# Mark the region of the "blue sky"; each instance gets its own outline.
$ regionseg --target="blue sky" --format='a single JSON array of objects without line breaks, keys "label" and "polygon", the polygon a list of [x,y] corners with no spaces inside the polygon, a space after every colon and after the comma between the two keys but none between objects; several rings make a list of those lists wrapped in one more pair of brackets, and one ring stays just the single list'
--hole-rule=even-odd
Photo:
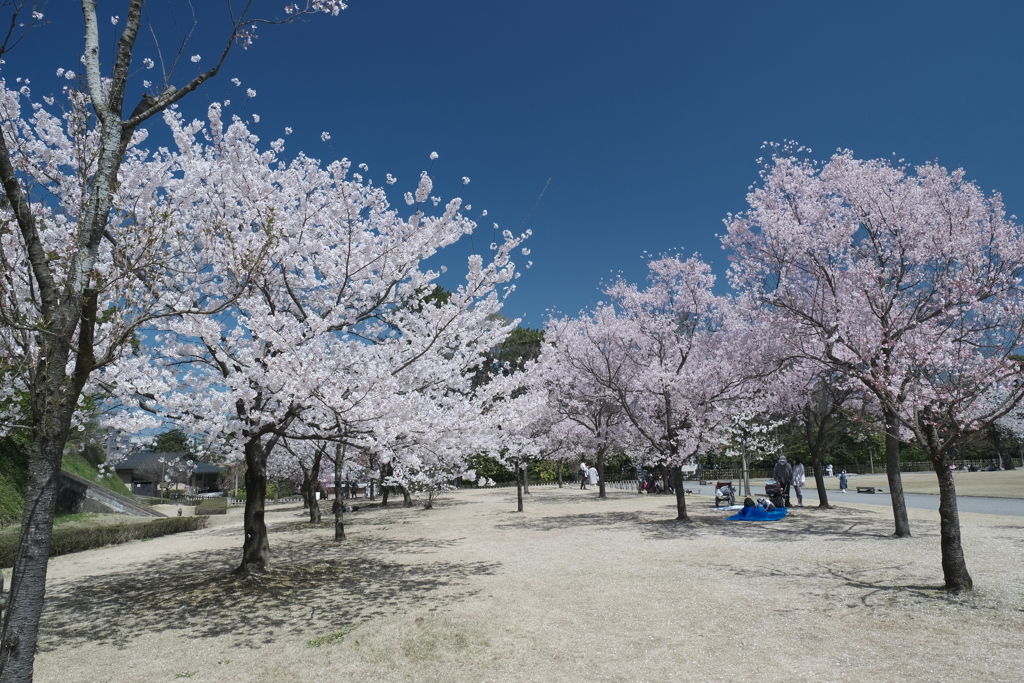
[{"label": "blue sky", "polygon": [[[644,277],[643,252],[698,251],[722,274],[727,262],[716,238],[726,214],[744,209],[747,187],[756,181],[762,141],[798,140],[823,159],[842,146],[862,157],[883,157],[961,167],[986,190],[1000,190],[1011,213],[1024,206],[1024,133],[1020,124],[1024,78],[1024,2],[830,2],[527,0],[512,3],[481,0],[352,0],[338,18],[318,17],[289,26],[265,28],[249,51],[235,50],[222,74],[183,105],[187,112],[201,116],[207,101],[231,97],[237,112],[244,96],[229,83],[233,76],[258,92],[244,112],[262,117],[253,129],[268,142],[292,127],[288,151],[366,163],[379,183],[389,171],[400,178],[394,189],[410,190],[433,150],[441,155],[432,168],[437,192],[447,198],[460,191],[462,175],[473,179],[462,194],[477,212],[486,207],[477,249],[491,242],[491,221],[517,232],[550,177],[550,185],[529,221],[533,267],[523,274],[505,312],[531,326],[542,326],[549,308],[572,314],[600,300],[599,282],[620,272],[633,281]],[[46,11],[49,21],[7,57],[3,76],[31,75],[36,96],[58,90],[55,68],[77,66],[83,22],[74,2],[53,0]],[[209,63],[219,48],[217,14],[210,9],[185,50]],[[173,2],[178,24],[169,23],[161,2],[151,0],[154,23],[165,37],[191,24],[186,2]],[[100,0],[101,26],[112,39],[109,15],[125,14],[125,3]],[[181,84],[196,68],[186,60],[173,82]],[[454,268],[470,251],[462,243],[448,260]],[[266,12],[277,12],[286,0],[259,0]],[[332,133],[330,149],[319,139],[322,130]]]}]

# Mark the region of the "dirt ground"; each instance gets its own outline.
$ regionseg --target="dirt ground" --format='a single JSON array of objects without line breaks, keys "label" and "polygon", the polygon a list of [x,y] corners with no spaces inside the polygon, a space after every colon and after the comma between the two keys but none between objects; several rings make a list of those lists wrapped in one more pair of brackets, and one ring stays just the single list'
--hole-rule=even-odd
[{"label": "dirt ground", "polygon": [[910,509],[914,538],[894,541],[889,509],[843,502],[835,510],[799,509],[775,523],[728,522],[707,498],[690,498],[691,524],[673,522],[673,498],[614,491],[602,502],[593,491],[535,487],[522,514],[516,514],[514,489],[462,491],[441,500],[436,509],[369,508],[347,516],[350,541],[335,545],[331,526],[310,527],[296,506],[268,513],[274,568],[262,578],[241,580],[229,574],[241,555],[240,510],[215,518],[209,529],[53,558],[36,672],[38,681],[291,681],[360,679],[378,681],[850,681],[1018,680],[1024,665],[1024,562],[1024,518],[963,514],[965,552],[977,590],[961,598],[942,593],[937,513]]}]

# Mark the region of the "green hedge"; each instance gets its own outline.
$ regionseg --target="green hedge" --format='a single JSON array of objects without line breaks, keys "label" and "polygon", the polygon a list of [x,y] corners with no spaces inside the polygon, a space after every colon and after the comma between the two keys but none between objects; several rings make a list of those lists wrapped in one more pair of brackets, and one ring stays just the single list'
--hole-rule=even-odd
[{"label": "green hedge", "polygon": [[[87,526],[82,524],[74,523],[54,527],[52,537],[50,556],[57,556],[131,541],[158,537],[171,534],[205,528],[209,521],[202,517],[171,517],[144,521],[134,521],[116,524],[100,524]],[[0,567],[12,567],[17,554],[20,529],[10,529],[0,533]]]},{"label": "green hedge", "polygon": [[196,506],[195,513],[196,516],[201,516],[219,514],[226,514],[228,505],[227,498],[222,497],[204,499]]}]

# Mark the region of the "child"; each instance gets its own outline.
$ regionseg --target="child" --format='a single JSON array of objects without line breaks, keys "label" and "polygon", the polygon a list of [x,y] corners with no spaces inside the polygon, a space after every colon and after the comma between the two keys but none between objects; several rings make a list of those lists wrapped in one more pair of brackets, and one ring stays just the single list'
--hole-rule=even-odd
[{"label": "child", "polygon": [[845,469],[840,472],[839,478],[839,482],[840,492],[847,493],[847,474]]}]

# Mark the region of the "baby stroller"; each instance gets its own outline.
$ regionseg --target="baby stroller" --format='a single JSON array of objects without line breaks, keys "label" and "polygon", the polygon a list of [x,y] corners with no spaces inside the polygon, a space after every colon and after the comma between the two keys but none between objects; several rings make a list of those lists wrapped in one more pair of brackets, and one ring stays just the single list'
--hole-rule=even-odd
[{"label": "baby stroller", "polygon": [[781,485],[774,481],[770,481],[766,483],[765,490],[765,495],[772,503],[777,508],[782,508],[786,507]]},{"label": "baby stroller", "polygon": [[727,482],[717,482],[715,485],[715,507],[718,508],[721,502],[728,506],[733,506],[735,503],[735,495],[731,481]]}]

